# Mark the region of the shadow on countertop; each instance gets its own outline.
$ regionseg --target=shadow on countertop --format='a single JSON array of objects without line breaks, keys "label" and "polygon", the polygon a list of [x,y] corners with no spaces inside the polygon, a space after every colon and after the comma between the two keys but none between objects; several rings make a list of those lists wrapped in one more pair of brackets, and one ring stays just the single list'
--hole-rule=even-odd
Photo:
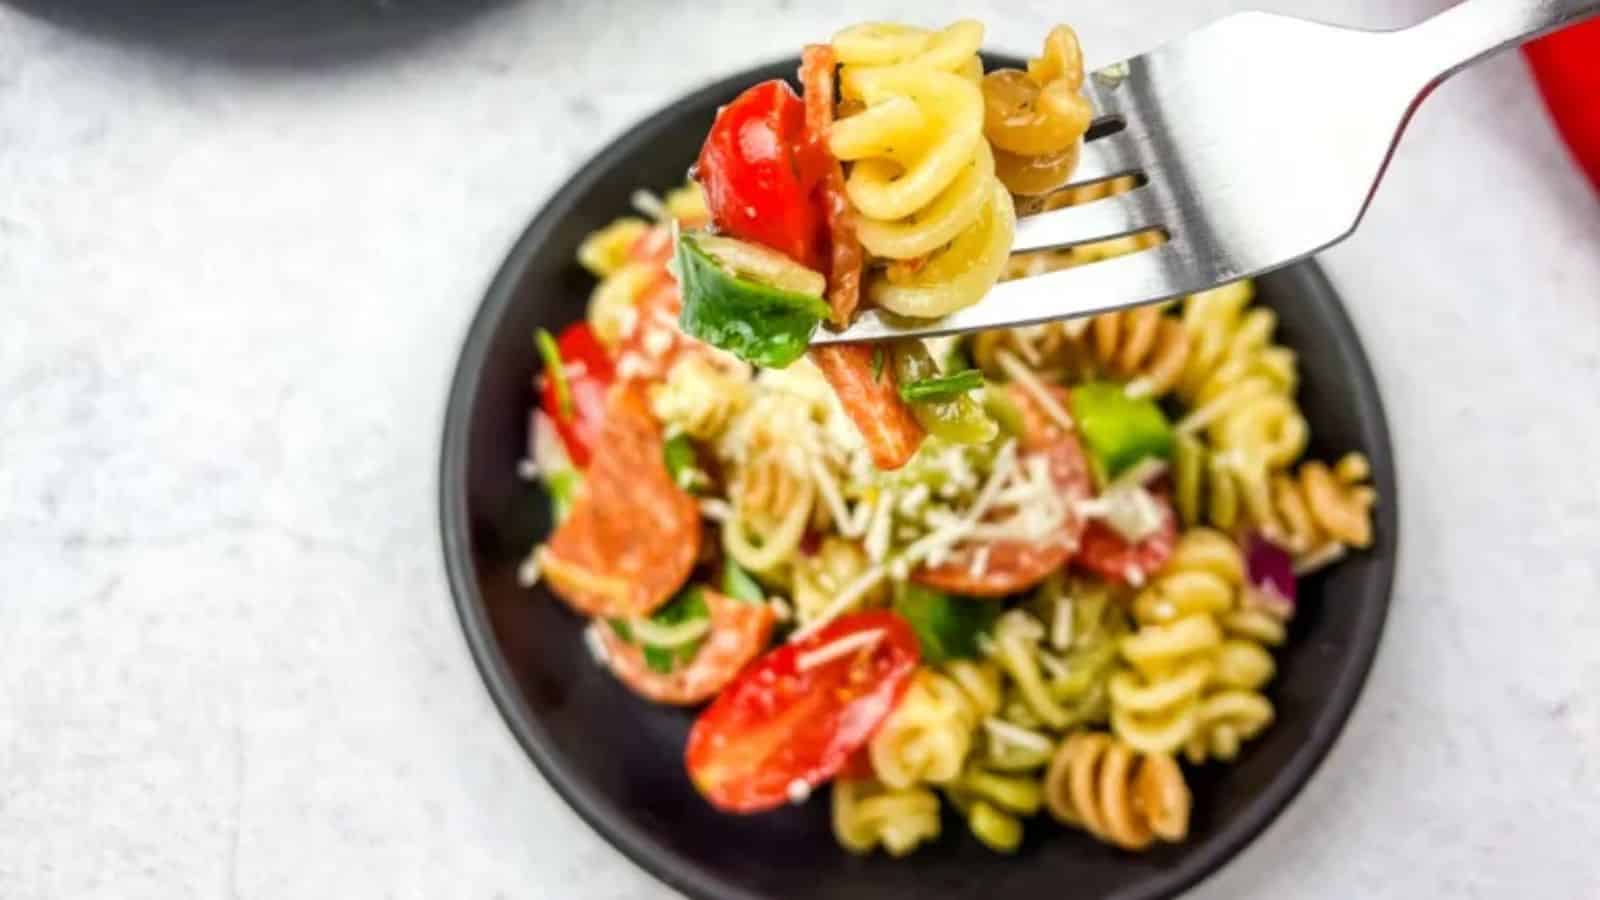
[{"label": "shadow on countertop", "polygon": [[173,53],[224,62],[266,66],[338,65],[411,47],[464,23],[487,10],[506,6],[517,0],[0,0],[34,17],[114,41],[151,46]]}]

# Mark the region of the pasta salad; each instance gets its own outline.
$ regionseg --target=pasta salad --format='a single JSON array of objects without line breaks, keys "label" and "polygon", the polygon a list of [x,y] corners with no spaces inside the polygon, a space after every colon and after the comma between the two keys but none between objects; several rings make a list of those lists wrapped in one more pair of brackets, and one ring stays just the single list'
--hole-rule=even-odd
[{"label": "pasta salad", "polygon": [[939,316],[977,301],[998,279],[1135,252],[1162,239],[1153,233],[1013,259],[1009,251],[1016,215],[1127,190],[1128,179],[1066,188],[1090,120],[1077,37],[1058,26],[1026,69],[982,70],[980,24],[964,20],[941,30],[868,23],[804,51],[798,94],[782,80],[755,85],[720,111],[689,182],[590,235],[578,260],[598,278],[584,321],[535,340],[543,360],[525,475],[544,482],[558,525],[522,567],[525,585],[542,580],[581,617],[595,658],[641,698],[699,710],[684,752],[687,775],[707,802],[731,814],[754,814],[801,802],[827,784],[835,837],[848,851],[905,854],[940,835],[942,802],[954,805],[977,840],[1002,853],[1018,848],[1026,820],[1044,817],[1129,851],[1186,838],[1191,800],[1184,769],[1233,759],[1274,720],[1267,688],[1294,609],[1296,578],[1370,544],[1374,491],[1361,453],[1328,462],[1304,458],[1310,431],[1296,401],[1296,354],[1274,341],[1275,319],[1246,280],[1159,306],[962,338],[807,349],[812,329],[845,323],[865,303],[905,316]]}]

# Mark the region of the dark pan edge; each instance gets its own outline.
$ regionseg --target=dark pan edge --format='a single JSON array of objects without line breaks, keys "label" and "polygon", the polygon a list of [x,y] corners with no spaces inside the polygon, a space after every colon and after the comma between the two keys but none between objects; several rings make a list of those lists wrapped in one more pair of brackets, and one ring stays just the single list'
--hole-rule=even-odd
[{"label": "dark pan edge", "polygon": [[[508,253],[467,330],[447,400],[439,475],[441,539],[448,581],[474,663],[506,725],[551,786],[584,821],[636,865],[669,886],[697,898],[760,898],[668,850],[655,836],[629,825],[610,803],[567,775],[563,762],[549,748],[550,736],[525,704],[493,639],[470,561],[470,531],[465,490],[469,428],[483,364],[496,325],[512,301],[519,274],[559,220],[555,213],[601,178],[613,158],[623,156],[667,126],[676,111],[770,76],[780,64],[771,62],[711,83],[669,104],[618,136],[548,199]],[[1380,644],[1398,564],[1398,501],[1393,446],[1376,379],[1353,324],[1336,291],[1314,260],[1296,264],[1294,276],[1308,281],[1312,291],[1331,296],[1329,337],[1352,383],[1348,384],[1362,411],[1361,429],[1381,498],[1376,514],[1377,544],[1369,551],[1391,562],[1380,571],[1379,601],[1364,608],[1352,650],[1358,656],[1339,678],[1307,741],[1267,787],[1232,823],[1170,871],[1121,896],[1127,900],[1176,896],[1221,868],[1272,823],[1310,779],[1335,745],[1360,697]]]}]

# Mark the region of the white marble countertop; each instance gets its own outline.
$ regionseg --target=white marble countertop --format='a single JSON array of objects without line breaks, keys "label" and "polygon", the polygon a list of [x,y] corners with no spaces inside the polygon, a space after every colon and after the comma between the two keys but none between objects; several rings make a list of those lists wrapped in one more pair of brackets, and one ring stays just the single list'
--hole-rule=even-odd
[{"label": "white marble countertop", "polygon": [[[0,10],[0,897],[653,897],[667,893],[583,826],[527,763],[480,687],[447,598],[435,526],[435,471],[443,401],[456,350],[481,291],[515,234],[567,173],[613,134],[682,91],[870,14],[926,21],[1002,8],[1001,2],[964,2],[934,17],[927,2],[849,4],[850,15],[783,0],[702,3],[664,16],[651,3],[534,3],[499,13],[396,59],[316,73],[246,71],[89,40]],[[1403,560],[1388,631],[1363,700],[1327,764],[1274,826],[1195,897],[1580,897],[1600,876],[1600,479],[1600,202],[1565,160],[1518,60],[1506,57],[1452,81],[1422,108],[1361,231],[1325,258],[1370,349],[1392,418],[1401,470]],[[1054,3],[1010,3],[990,17],[993,45],[1026,51],[1057,14],[1077,24],[1094,61],[1117,58],[1227,12],[1231,1],[1133,2],[1072,11]],[[1373,26],[1404,24],[1438,3],[1269,4],[1273,8]]]}]

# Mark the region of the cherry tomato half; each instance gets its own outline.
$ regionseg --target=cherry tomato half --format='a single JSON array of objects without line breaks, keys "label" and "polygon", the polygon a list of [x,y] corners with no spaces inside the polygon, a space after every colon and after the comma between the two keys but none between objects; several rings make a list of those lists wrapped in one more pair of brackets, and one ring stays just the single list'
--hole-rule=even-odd
[{"label": "cherry tomato half", "polygon": [[[900,700],[919,661],[918,641],[903,617],[881,609],[840,617],[809,637],[774,650],[745,669],[698,718],[689,736],[685,762],[693,784],[711,804],[726,812],[751,813],[773,809],[791,801],[791,791],[797,782],[809,789],[834,776],[867,741]],[[814,655],[839,641],[878,632],[876,640],[833,658]],[[817,661],[802,669],[802,661]]]},{"label": "cherry tomato half", "polygon": [[799,157],[805,138],[805,112],[803,102],[785,82],[774,79],[751,87],[718,112],[695,167],[694,175],[703,187],[714,223],[730,235],[767,246],[817,271],[827,272],[823,251],[826,228],[823,213],[814,199],[811,182],[803,177]]},{"label": "cherry tomato half", "polygon": [[587,324],[581,321],[565,328],[558,337],[557,342],[572,400],[571,411],[562,409],[554,380],[547,376],[541,378],[541,407],[554,423],[571,460],[580,470],[586,467],[604,424],[608,390],[615,378],[614,364]]}]

